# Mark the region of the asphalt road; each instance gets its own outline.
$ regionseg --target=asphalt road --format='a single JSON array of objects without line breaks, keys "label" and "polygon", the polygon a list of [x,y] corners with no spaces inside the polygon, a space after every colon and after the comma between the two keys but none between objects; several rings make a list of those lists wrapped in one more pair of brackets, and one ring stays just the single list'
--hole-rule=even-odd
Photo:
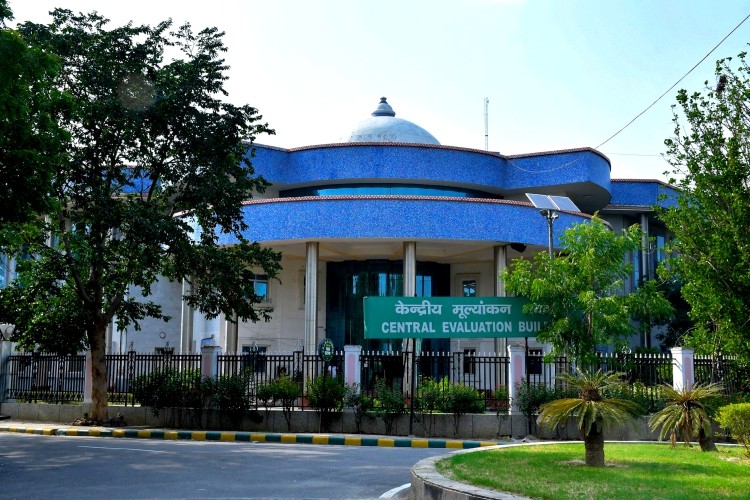
[{"label": "asphalt road", "polygon": [[314,499],[375,498],[410,481],[410,467],[423,458],[450,453],[445,449],[366,447],[258,443],[235,443],[48,436],[16,434],[0,434],[0,499],[162,499],[176,498],[269,499]]}]

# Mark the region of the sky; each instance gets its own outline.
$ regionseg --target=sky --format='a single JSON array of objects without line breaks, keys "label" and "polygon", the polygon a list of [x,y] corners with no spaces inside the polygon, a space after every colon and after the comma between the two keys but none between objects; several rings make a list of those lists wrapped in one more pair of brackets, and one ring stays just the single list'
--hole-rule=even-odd
[{"label": "sky", "polygon": [[387,97],[397,116],[422,126],[444,145],[485,149],[485,99],[489,99],[487,117],[488,149],[509,155],[585,147],[594,147],[611,159],[612,178],[667,179],[664,140],[673,135],[672,109],[678,89],[701,92],[707,80],[713,86],[715,61],[745,51],[750,40],[750,20],[746,21],[691,73],[642,116],[608,142],[603,143],[666,92],[750,14],[750,0],[233,0],[195,1],[9,0],[16,21],[50,22],[49,11],[59,6],[77,12],[99,11],[115,27],[130,22],[153,25],[170,17],[177,26],[187,21],[196,29],[215,26],[226,33],[229,102],[255,106],[276,135],[258,137],[255,142],[286,148],[338,142],[375,109],[381,96]]}]

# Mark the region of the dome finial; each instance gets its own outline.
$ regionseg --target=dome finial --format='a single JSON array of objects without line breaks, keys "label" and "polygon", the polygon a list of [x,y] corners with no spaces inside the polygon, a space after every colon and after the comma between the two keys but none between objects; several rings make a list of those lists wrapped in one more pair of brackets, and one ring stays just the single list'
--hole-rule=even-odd
[{"label": "dome finial", "polygon": [[386,100],[386,97],[381,97],[379,105],[373,113],[370,114],[373,116],[386,116],[395,117],[396,114]]}]

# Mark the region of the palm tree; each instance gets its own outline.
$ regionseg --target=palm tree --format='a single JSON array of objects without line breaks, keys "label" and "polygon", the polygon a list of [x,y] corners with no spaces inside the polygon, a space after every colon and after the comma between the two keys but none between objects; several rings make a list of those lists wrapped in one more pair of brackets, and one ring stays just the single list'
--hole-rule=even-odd
[{"label": "palm tree", "polygon": [[661,428],[659,439],[663,440],[666,435],[670,433],[672,446],[675,446],[678,432],[682,437],[686,446],[689,446],[690,442],[696,435],[702,451],[716,451],[716,447],[713,441],[711,430],[710,401],[723,393],[723,387],[719,384],[711,384],[703,385],[697,383],[690,388],[684,389],[675,389],[669,385],[664,386],[664,393],[667,398],[666,406],[651,417],[648,423],[652,431]]},{"label": "palm tree", "polygon": [[541,406],[538,421],[539,425],[551,428],[561,424],[565,425],[571,417],[575,418],[585,449],[585,465],[599,467],[604,466],[604,429],[629,423],[642,413],[641,407],[635,402],[623,399],[606,397],[607,390],[619,389],[623,384],[622,374],[611,372],[586,372],[579,370],[574,374],[563,374],[556,377],[579,391],[579,397],[555,400]]}]

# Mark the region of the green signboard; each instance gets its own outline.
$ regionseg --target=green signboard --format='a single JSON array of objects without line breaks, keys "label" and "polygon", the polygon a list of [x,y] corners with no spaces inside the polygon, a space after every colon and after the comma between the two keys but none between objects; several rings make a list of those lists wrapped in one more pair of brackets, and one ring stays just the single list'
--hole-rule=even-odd
[{"label": "green signboard", "polygon": [[524,306],[528,303],[528,299],[517,297],[364,297],[364,338],[369,339],[427,338],[478,338],[533,337],[537,335],[547,320],[547,316],[540,314],[524,314]]}]

